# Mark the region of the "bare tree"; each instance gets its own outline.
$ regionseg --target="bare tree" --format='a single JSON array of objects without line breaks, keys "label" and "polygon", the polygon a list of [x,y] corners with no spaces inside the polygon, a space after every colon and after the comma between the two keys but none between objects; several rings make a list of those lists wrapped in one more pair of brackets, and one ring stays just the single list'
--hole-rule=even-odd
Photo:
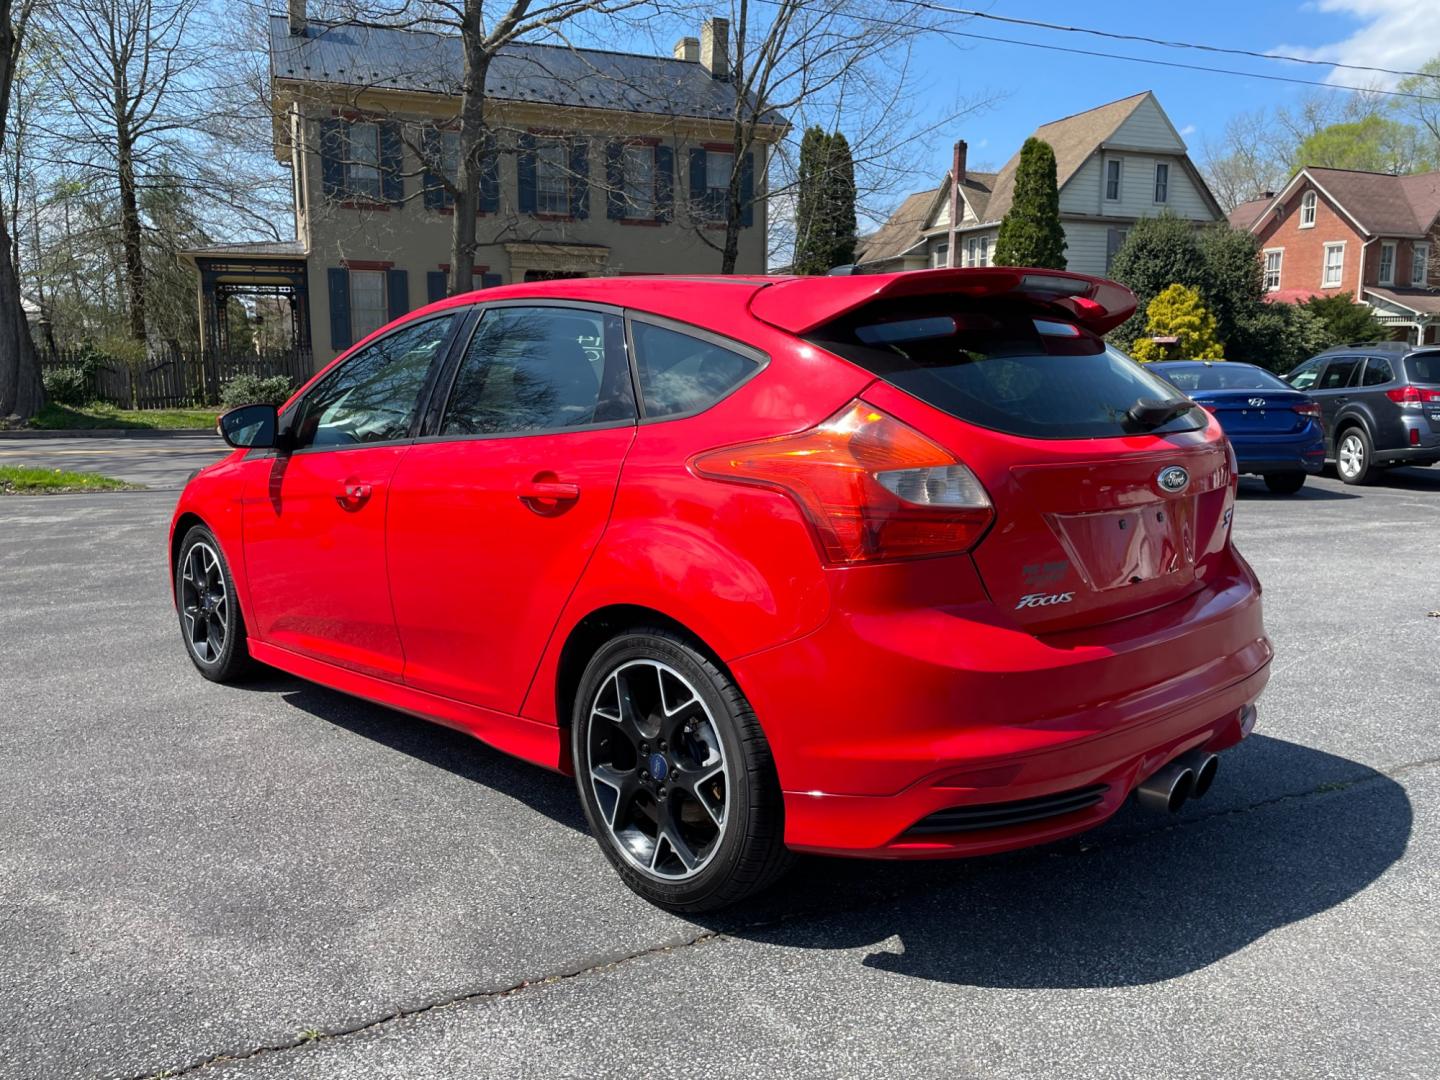
[{"label": "bare tree", "polygon": [[[35,348],[24,313],[5,207],[0,203],[0,418],[29,419],[43,405],[43,392]],[[0,0],[0,149],[7,147],[7,119],[10,113],[11,94],[28,27],[35,10],[34,0]]]}]

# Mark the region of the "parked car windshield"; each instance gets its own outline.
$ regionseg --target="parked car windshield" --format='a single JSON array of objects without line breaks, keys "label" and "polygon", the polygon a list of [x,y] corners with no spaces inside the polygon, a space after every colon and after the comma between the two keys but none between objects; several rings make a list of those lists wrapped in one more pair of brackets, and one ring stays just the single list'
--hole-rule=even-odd
[{"label": "parked car windshield", "polygon": [[1412,382],[1430,384],[1440,384],[1440,352],[1416,353],[1407,357],[1405,361],[1407,371]]},{"label": "parked car windshield", "polygon": [[1222,361],[1217,363],[1187,362],[1160,363],[1152,365],[1151,369],[1179,389],[1187,393],[1217,390],[1291,390],[1290,386],[1267,371],[1247,364],[1229,363]]},{"label": "parked car windshield", "polygon": [[1198,429],[1206,422],[1197,406],[1166,417],[1152,425],[1134,419],[1129,412],[1139,401],[1174,401],[1177,391],[1092,333],[1030,304],[956,299],[939,308],[934,297],[870,305],[819,330],[810,338],[814,343],[845,358],[908,393],[964,421],[1009,434],[1049,439],[1111,437],[1143,432],[1168,433]]}]

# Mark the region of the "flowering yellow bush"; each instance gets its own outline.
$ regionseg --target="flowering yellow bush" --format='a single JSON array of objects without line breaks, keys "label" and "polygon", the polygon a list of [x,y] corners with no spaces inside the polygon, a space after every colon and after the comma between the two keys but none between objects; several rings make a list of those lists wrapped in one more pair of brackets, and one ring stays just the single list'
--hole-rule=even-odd
[{"label": "flowering yellow bush", "polygon": [[[1218,341],[1216,318],[1202,306],[1198,291],[1183,285],[1172,284],[1158,294],[1147,307],[1147,334],[1136,340],[1131,351],[1134,358],[1143,362],[1177,359],[1224,359],[1223,345]],[[1178,340],[1174,344],[1154,342],[1154,337],[1172,337]]]}]

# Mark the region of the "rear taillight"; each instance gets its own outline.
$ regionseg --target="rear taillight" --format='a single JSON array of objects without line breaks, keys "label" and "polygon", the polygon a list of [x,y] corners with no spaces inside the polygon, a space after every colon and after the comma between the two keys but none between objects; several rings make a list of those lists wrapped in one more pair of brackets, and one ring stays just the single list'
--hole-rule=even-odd
[{"label": "rear taillight", "polygon": [[770,487],[791,497],[805,513],[827,561],[840,564],[965,552],[979,540],[995,516],[988,496],[975,475],[951,453],[898,420],[857,399],[816,428],[794,435],[708,452],[691,459],[695,474],[711,479]]},{"label": "rear taillight", "polygon": [[1321,415],[1321,409],[1318,403],[1311,401],[1304,401],[1294,405],[1293,410],[1299,415],[1318,419]]},{"label": "rear taillight", "polygon": [[1385,391],[1388,398],[1403,408],[1419,410],[1427,404],[1440,402],[1440,390],[1434,390],[1410,385]]}]

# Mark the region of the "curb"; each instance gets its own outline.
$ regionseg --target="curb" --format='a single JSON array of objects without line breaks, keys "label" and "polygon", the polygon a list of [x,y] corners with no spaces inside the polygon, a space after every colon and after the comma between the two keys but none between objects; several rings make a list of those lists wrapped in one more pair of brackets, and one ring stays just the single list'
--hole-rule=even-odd
[{"label": "curb", "polygon": [[34,429],[0,430],[0,440],[11,439],[93,438],[164,439],[203,436],[210,436],[219,441],[219,437],[213,428],[200,429],[58,429],[54,430]]}]

